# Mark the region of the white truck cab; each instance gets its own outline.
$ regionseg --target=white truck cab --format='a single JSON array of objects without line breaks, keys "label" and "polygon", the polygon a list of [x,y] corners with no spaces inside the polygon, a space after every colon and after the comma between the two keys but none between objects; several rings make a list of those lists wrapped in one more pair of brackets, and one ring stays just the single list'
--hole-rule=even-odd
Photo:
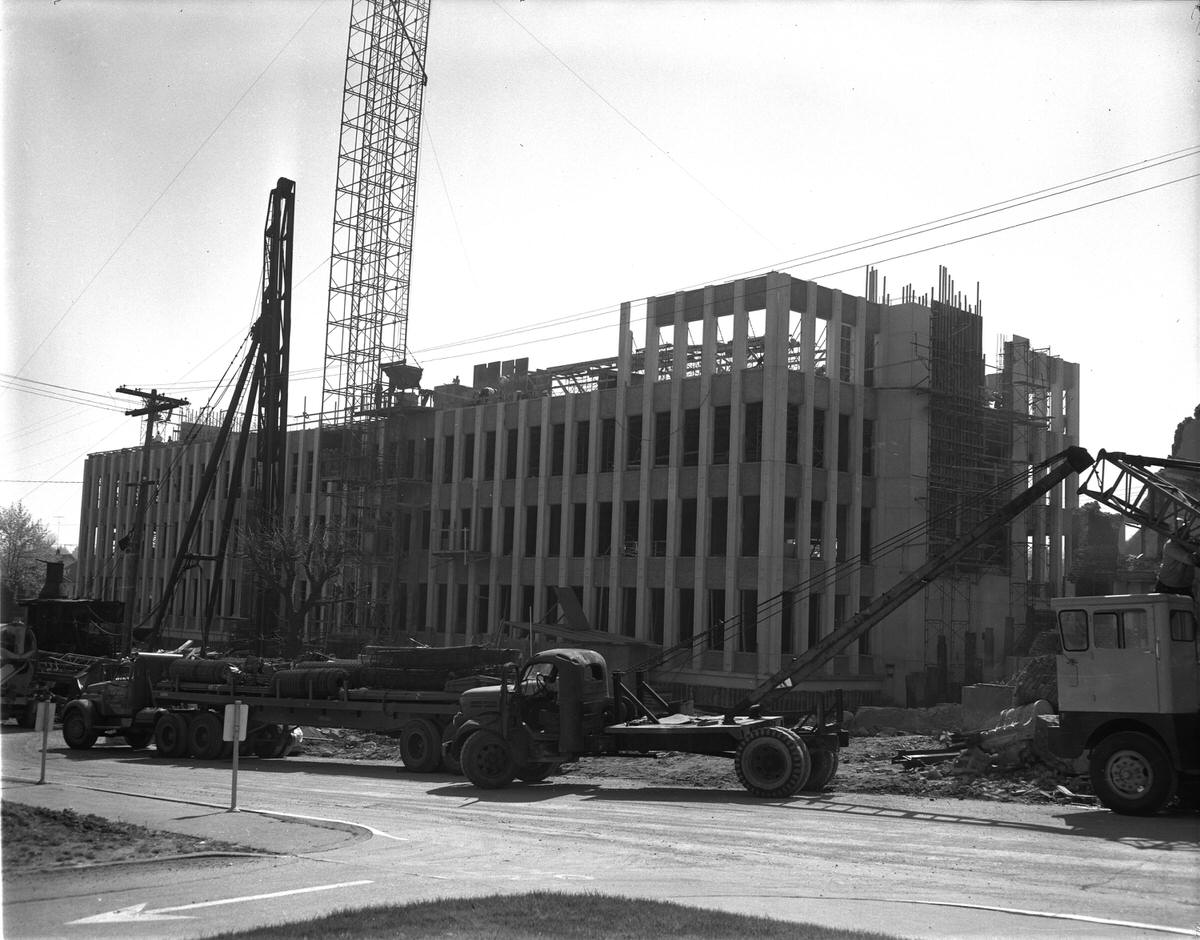
[{"label": "white truck cab", "polygon": [[1102,803],[1115,811],[1130,814],[1151,814],[1162,808],[1181,787],[1193,791],[1200,782],[1200,652],[1195,604],[1191,598],[1170,593],[1063,598],[1052,600],[1062,646],[1057,665],[1060,716],[1058,728],[1048,737],[1052,749],[1062,757],[1073,758],[1087,752],[1091,781]]}]

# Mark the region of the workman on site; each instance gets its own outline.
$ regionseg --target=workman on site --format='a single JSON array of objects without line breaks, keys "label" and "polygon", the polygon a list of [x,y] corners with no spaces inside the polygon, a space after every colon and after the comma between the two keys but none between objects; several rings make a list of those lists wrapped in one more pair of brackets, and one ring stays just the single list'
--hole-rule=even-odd
[{"label": "workman on site", "polygon": [[1163,545],[1162,559],[1157,572],[1157,579],[1154,589],[1155,593],[1163,593],[1192,596],[1197,566],[1200,565],[1200,555],[1192,552],[1172,538]]}]

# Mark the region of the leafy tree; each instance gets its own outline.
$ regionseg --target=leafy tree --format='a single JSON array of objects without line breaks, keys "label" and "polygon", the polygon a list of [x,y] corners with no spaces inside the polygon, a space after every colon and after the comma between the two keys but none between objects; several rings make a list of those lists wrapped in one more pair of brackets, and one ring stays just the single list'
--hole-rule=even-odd
[{"label": "leafy tree", "polygon": [[299,654],[306,620],[311,611],[346,600],[346,592],[342,574],[348,551],[346,536],[338,527],[317,526],[310,534],[289,523],[252,526],[244,532],[245,557],[260,589],[279,601],[282,651],[286,657]]},{"label": "leafy tree", "polygon": [[45,572],[41,561],[54,559],[55,541],[49,529],[39,521],[35,521],[20,501],[0,509],[0,575],[6,597],[15,600],[35,595],[44,583]]}]

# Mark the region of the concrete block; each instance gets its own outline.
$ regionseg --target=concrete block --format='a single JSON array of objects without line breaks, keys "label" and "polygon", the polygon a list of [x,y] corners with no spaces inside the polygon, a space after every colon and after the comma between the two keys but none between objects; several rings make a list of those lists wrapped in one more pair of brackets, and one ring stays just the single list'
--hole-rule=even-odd
[{"label": "concrete block", "polygon": [[1012,705],[1012,687],[1006,685],[986,683],[962,687],[962,715],[963,729],[967,731],[982,730],[992,728],[999,724],[1001,712]]}]

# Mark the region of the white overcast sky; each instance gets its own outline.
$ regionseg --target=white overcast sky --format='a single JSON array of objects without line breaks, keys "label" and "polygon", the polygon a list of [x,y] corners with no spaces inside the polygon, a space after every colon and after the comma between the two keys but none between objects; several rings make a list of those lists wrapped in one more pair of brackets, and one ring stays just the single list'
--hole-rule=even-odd
[{"label": "white overcast sky", "polygon": [[[927,291],[944,263],[963,291],[983,294],[985,350],[993,366],[998,337],[1019,334],[1081,366],[1084,446],[1166,455],[1176,425],[1200,403],[1197,258],[1200,151],[1200,21],[1191,2],[697,2],[693,0],[432,0],[408,344],[428,386],[470,374],[473,363],[528,354],[533,368],[616,354],[616,305],[771,267],[861,295],[864,264],[876,261],[893,295],[905,282]],[[5,347],[0,505],[20,500],[68,544],[76,542],[80,490],[78,482],[86,453],[137,445],[141,431],[117,385],[150,387],[204,404],[255,316],[267,195],[280,175],[297,181],[292,405],[319,411],[330,237],[349,1],[7,0],[2,9]],[[1016,208],[829,260],[797,264],[812,254],[1121,168],[1135,172]],[[472,338],[597,310],[607,314],[513,337],[510,346]]]}]

